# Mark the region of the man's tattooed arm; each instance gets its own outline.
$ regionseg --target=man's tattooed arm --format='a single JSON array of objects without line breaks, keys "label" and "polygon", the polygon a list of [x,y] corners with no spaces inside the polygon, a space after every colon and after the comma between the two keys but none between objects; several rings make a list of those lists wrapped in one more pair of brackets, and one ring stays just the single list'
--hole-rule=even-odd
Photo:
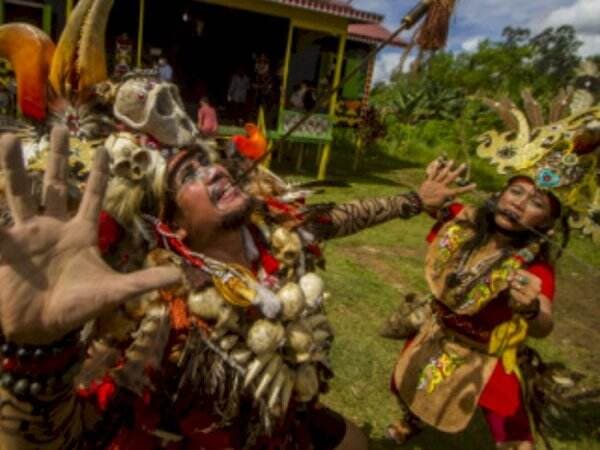
[{"label": "man's tattooed arm", "polygon": [[411,192],[409,193],[386,198],[379,198],[354,201],[338,205],[334,204],[323,204],[311,206],[309,210],[308,219],[305,226],[308,231],[312,232],[317,240],[324,240],[351,235],[360,231],[396,218],[408,219],[420,213],[423,209],[422,203],[417,193]]}]

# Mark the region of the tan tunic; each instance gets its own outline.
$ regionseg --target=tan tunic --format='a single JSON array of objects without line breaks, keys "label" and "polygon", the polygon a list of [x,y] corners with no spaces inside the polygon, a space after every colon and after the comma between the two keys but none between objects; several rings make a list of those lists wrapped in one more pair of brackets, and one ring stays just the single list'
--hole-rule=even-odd
[{"label": "tan tunic", "polygon": [[[415,338],[400,355],[393,373],[393,382],[400,397],[415,415],[428,424],[444,432],[459,432],[466,428],[474,413],[483,390],[490,378],[502,353],[496,354],[490,351],[487,345],[475,342],[443,327],[435,315],[424,324]],[[493,252],[484,247],[475,252],[460,269],[464,272],[480,273],[487,264],[489,276],[485,277],[487,281],[477,281],[466,291],[445,288],[445,280],[448,275],[458,270],[461,256],[460,247],[472,236],[473,231],[464,225],[464,220],[472,221],[473,209],[466,208],[456,218],[444,225],[430,246],[426,261],[426,278],[433,296],[456,314],[472,317],[508,287],[508,276],[521,265],[513,257],[495,258]],[[524,333],[517,327],[518,337]]]}]

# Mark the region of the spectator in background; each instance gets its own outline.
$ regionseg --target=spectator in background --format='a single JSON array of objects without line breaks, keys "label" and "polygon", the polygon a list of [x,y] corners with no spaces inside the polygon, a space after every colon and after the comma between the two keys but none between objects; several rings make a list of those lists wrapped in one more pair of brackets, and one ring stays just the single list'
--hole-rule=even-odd
[{"label": "spectator in background", "polygon": [[272,104],[273,90],[273,82],[270,67],[270,61],[268,57],[265,53],[260,53],[255,62],[255,78],[253,86],[256,92],[256,107],[263,106],[268,108]]},{"label": "spectator in background", "polygon": [[314,85],[307,83],[307,89],[303,97],[303,106],[305,111],[310,111],[316,106],[317,100],[316,90]]},{"label": "spectator in background", "polygon": [[244,119],[248,97],[248,93],[250,86],[250,79],[241,66],[235,71],[231,79],[227,95],[227,99],[233,119],[237,121],[243,121]]},{"label": "spectator in background", "polygon": [[308,84],[303,80],[296,88],[292,94],[290,98],[290,104],[293,110],[304,110],[304,97],[308,89]]},{"label": "spectator in background", "polygon": [[302,81],[293,93],[290,98],[290,104],[293,109],[299,111],[307,111],[312,110],[316,103],[316,96],[315,89],[310,86],[308,82]]},{"label": "spectator in background", "polygon": [[211,138],[215,136],[218,130],[218,121],[215,108],[212,107],[208,98],[205,96],[200,99],[197,117],[197,125],[201,135],[205,138]]},{"label": "spectator in background", "polygon": [[158,66],[159,78],[164,81],[172,82],[173,76],[173,71],[172,67],[168,62],[168,61],[165,57],[161,57],[158,62]]}]

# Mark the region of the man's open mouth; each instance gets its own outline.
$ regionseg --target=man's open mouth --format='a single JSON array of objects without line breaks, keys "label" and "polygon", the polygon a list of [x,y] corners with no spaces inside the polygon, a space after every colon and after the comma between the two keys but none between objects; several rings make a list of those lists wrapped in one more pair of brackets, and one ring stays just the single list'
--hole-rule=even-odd
[{"label": "man's open mouth", "polygon": [[234,185],[233,187],[231,180],[225,175],[223,174],[217,176],[213,181],[212,179],[209,189],[209,195],[212,203],[216,205],[231,198],[236,195],[237,189]]}]

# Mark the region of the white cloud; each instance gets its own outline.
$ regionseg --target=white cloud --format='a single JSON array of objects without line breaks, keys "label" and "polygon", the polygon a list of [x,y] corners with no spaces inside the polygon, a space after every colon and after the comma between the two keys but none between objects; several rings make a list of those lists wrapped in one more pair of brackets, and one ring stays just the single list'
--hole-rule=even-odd
[{"label": "white cloud", "polygon": [[565,24],[570,24],[579,32],[587,34],[600,34],[600,2],[597,0],[577,0],[574,4],[560,8],[550,13],[542,22],[542,28],[549,27],[556,27]]},{"label": "white cloud", "polygon": [[573,26],[577,33],[577,37],[584,43],[579,52],[583,56],[587,56],[596,54],[600,54],[600,1],[596,0],[575,0],[572,4],[557,9],[548,14],[544,19],[538,22],[532,22],[532,27],[536,32],[548,27],[558,27],[562,25],[568,24]]},{"label": "white cloud", "polygon": [[598,34],[579,34],[578,37],[584,43],[580,49],[580,54],[585,57],[600,54],[600,33]]},{"label": "white cloud", "polygon": [[400,58],[400,53],[396,52],[388,52],[381,54],[377,57],[374,74],[374,82],[376,83],[382,81],[388,81],[394,70],[398,65]]},{"label": "white cloud", "polygon": [[[389,29],[394,29],[399,25],[400,15],[404,12],[399,10],[397,0],[354,0],[351,5],[356,8],[374,12],[385,15],[384,23]],[[409,8],[410,4],[405,6]]]},{"label": "white cloud", "polygon": [[[511,0],[462,0],[458,3],[458,8],[456,14],[458,22],[462,22],[467,25],[474,26],[481,28],[495,29],[499,31],[506,26],[521,26],[540,19],[555,10],[564,6],[572,4],[574,0],[545,0],[541,1]],[[591,2],[596,0],[588,0]]]},{"label": "white cloud", "polygon": [[[580,51],[582,56],[600,53],[600,0],[460,0],[451,24],[449,48],[454,51],[472,51],[481,38],[488,38],[494,40],[501,38],[501,32],[507,26],[529,27],[535,34],[547,27],[555,27],[566,24],[573,25],[578,34],[578,38],[584,43]],[[409,2],[394,0],[353,0],[352,5],[358,8],[369,10],[385,15],[385,25],[391,29],[397,26],[401,18],[417,1]],[[384,74],[386,65],[389,67],[391,57],[387,57],[387,62],[378,62],[379,69],[378,74]]]},{"label": "white cloud", "polygon": [[[377,57],[373,79],[374,83],[388,81],[393,73],[397,68],[403,53],[400,51],[390,51],[388,50]],[[416,57],[412,54],[407,57],[404,67],[404,71],[407,72],[415,58]]]},{"label": "white cloud", "polygon": [[485,38],[484,36],[474,36],[467,39],[462,42],[461,47],[464,51],[468,52],[472,52],[476,51],[479,45]]}]

